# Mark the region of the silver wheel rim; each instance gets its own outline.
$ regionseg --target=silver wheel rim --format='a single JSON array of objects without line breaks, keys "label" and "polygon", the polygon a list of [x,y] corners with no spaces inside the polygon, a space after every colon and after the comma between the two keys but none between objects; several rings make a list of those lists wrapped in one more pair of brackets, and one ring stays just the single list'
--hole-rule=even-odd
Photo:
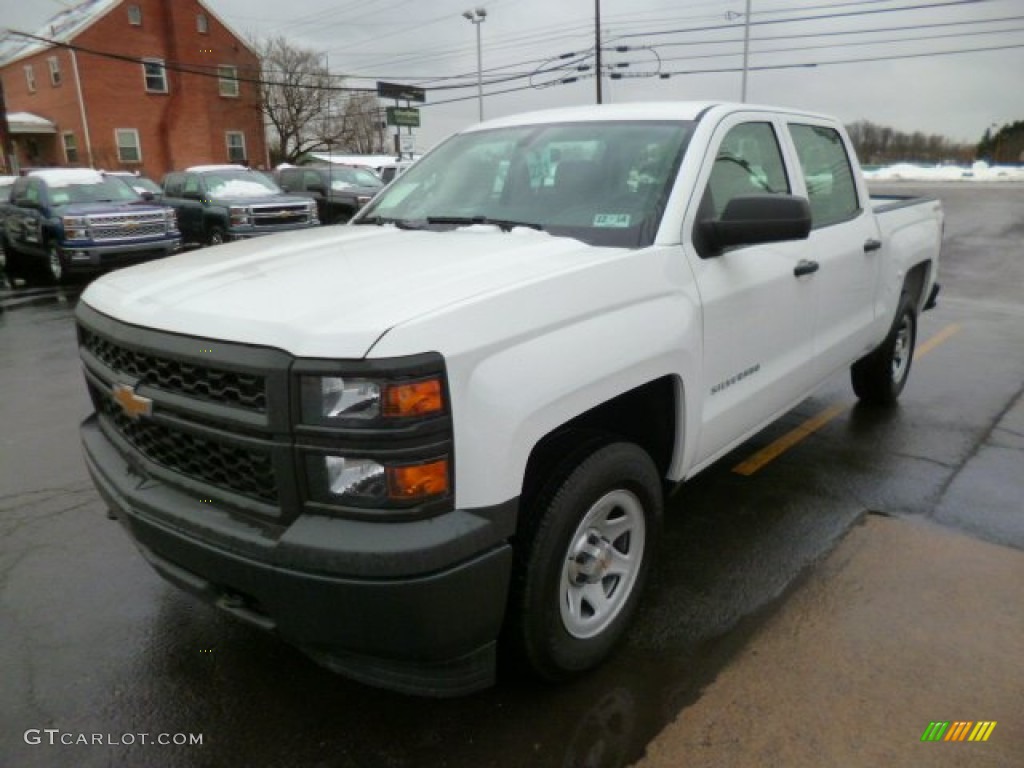
[{"label": "silver wheel rim", "polygon": [[60,280],[63,276],[63,268],[56,248],[51,247],[49,251],[49,263],[51,274],[55,280]]},{"label": "silver wheel rim", "polygon": [[912,327],[909,315],[904,315],[896,334],[891,363],[892,369],[892,382],[898,384],[902,381],[909,367],[912,350]]},{"label": "silver wheel rim", "polygon": [[590,507],[571,538],[560,578],[559,597],[561,618],[566,631],[574,637],[582,639],[591,638],[603,632],[622,610],[632,592],[643,561],[646,533],[646,521],[642,504],[636,494],[623,489],[616,489],[603,496]]},{"label": "silver wheel rim", "polygon": [[212,245],[223,244],[224,240],[222,233],[218,230],[216,230],[211,233],[210,238],[210,244]]}]

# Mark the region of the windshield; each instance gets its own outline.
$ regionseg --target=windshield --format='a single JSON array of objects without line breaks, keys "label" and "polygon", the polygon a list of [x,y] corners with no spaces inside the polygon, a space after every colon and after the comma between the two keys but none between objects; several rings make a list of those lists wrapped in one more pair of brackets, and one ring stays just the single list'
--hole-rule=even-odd
[{"label": "windshield", "polygon": [[77,183],[50,183],[50,198],[53,205],[63,205],[79,203],[110,202],[130,202],[140,200],[139,195],[129,186],[116,179],[108,178],[100,180]]},{"label": "windshield", "polygon": [[329,171],[331,182],[331,189],[341,191],[354,187],[368,187],[377,188],[383,186],[381,179],[372,172],[361,168],[333,168]]},{"label": "windshield", "polygon": [[262,197],[272,195],[282,194],[282,190],[272,181],[258,172],[225,170],[203,174],[208,194],[215,197]]},{"label": "windshield", "polygon": [[641,247],[652,243],[693,124],[689,122],[632,121],[628,122],[587,122],[522,126],[470,132],[453,137],[401,175],[359,215],[359,223],[394,223],[409,227],[448,229],[465,224],[495,222],[509,227],[518,224],[576,238],[594,245]]}]

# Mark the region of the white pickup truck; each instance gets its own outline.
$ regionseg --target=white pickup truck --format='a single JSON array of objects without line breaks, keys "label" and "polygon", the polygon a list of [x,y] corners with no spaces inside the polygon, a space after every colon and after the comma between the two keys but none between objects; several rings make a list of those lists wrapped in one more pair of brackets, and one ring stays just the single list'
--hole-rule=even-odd
[{"label": "white pickup truck", "polygon": [[499,640],[546,679],[568,678],[601,662],[625,631],[657,547],[664,490],[698,473],[796,404],[837,371],[850,367],[855,393],[870,404],[893,404],[908,379],[919,312],[934,305],[943,213],[934,199],[871,201],[842,125],[822,115],[737,104],[674,103],[572,108],[494,120],[455,134],[387,187],[349,225],[234,243],[118,271],[89,285],[77,309],[80,351],[95,412],[81,427],[87,465],[102,496],[157,572],[246,621],[277,633],[335,670],[383,687],[435,695],[461,694],[493,683]]}]

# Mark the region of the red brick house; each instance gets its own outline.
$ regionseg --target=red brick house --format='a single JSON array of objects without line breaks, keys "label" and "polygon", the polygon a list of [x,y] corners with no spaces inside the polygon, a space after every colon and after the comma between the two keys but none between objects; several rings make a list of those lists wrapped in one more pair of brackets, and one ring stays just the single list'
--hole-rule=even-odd
[{"label": "red brick house", "polygon": [[247,162],[255,167],[268,163],[258,84],[259,60],[257,54],[200,0],[88,0],[58,14],[37,35],[59,45],[12,36],[0,52],[0,70],[14,152],[19,166],[88,166],[104,169],[136,170],[158,179],[167,171],[203,163]]}]

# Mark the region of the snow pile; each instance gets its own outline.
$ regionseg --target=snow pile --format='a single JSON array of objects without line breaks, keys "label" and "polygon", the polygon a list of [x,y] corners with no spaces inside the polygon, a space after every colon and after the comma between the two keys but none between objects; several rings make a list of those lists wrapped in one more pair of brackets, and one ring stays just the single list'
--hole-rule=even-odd
[{"label": "snow pile", "polygon": [[977,161],[971,167],[953,166],[924,166],[905,163],[864,171],[865,178],[869,181],[913,181],[932,182],[955,181],[1006,182],[1024,182],[1024,167],[1001,165],[991,166],[983,161]]}]

